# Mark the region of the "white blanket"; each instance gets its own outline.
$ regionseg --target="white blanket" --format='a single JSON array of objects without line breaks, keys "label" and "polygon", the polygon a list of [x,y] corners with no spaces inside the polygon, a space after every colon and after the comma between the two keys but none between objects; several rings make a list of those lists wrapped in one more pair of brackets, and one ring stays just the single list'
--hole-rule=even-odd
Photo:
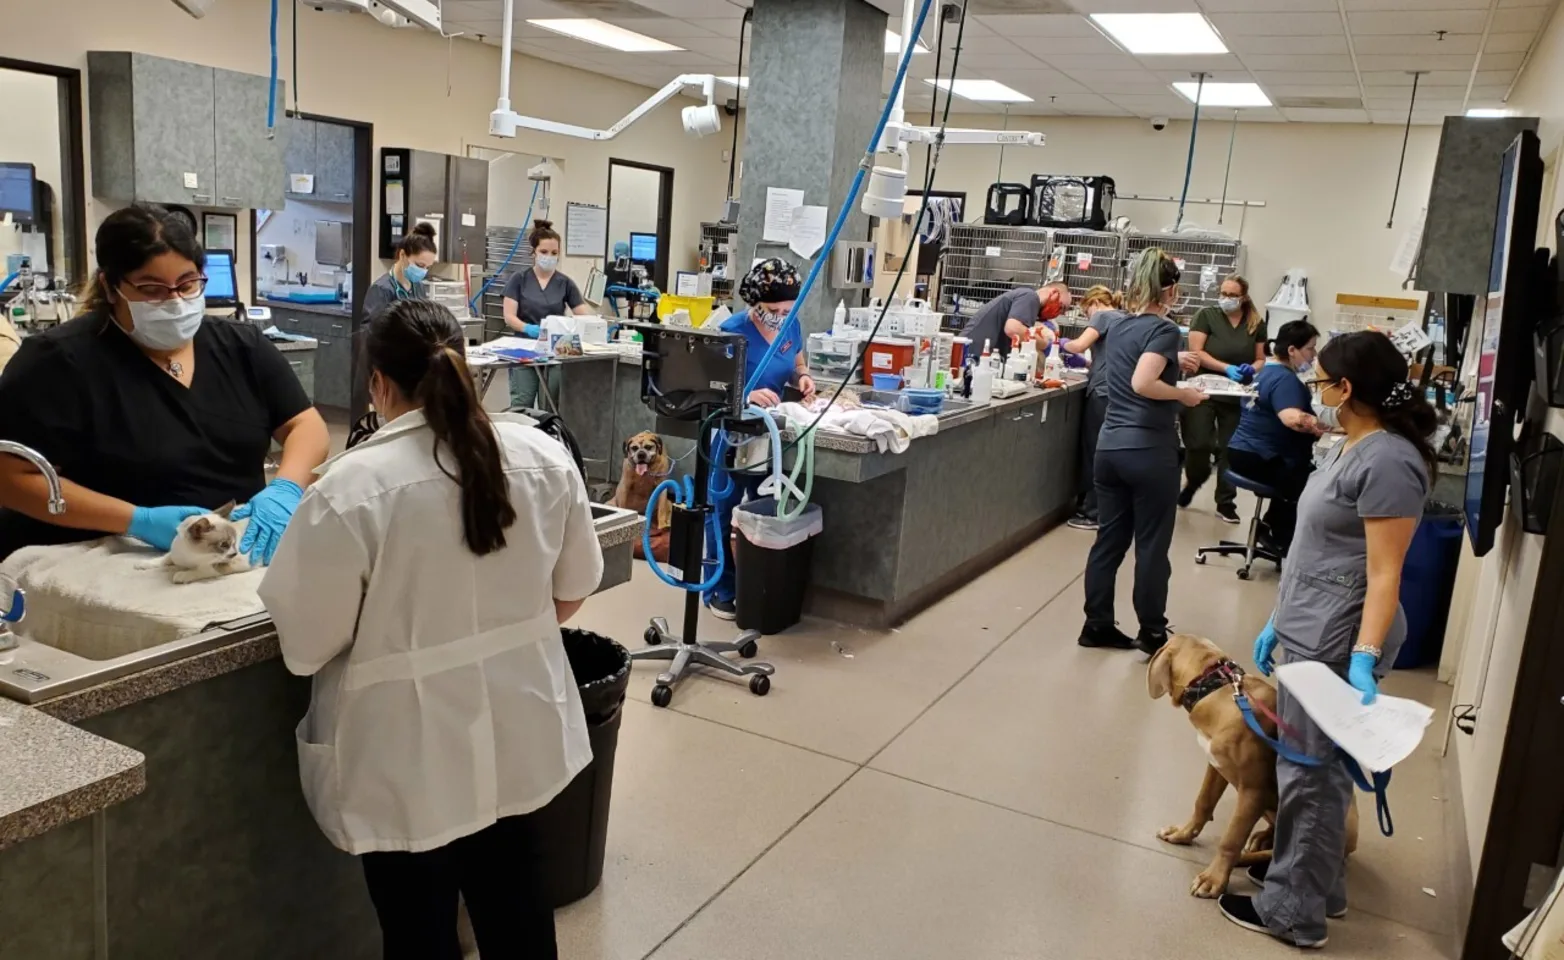
[{"label": "white blanket", "polygon": [[174,585],[168,567],[141,568],[161,556],[155,550],[118,536],[76,544],[27,547],[13,553],[0,567],[0,574],[17,582],[26,595],[26,614],[17,631],[23,636],[93,660],[106,660],[199,633],[211,626],[265,611],[256,593],[265,568],[197,583]]},{"label": "white blanket", "polygon": [[[888,451],[899,454],[905,452],[913,439],[938,433],[939,419],[932,415],[911,416],[899,411],[877,408],[843,409],[833,406],[821,418],[819,428],[872,439],[881,453]],[[784,403],[779,406],[778,411],[796,431],[806,428],[818,415],[803,405],[796,403]]]}]

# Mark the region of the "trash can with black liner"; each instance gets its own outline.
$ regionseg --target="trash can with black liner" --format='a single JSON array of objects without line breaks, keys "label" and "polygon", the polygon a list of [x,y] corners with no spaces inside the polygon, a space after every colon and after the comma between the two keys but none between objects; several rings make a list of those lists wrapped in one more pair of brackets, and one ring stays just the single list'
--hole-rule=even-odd
[{"label": "trash can with black liner", "polygon": [[600,884],[603,871],[616,749],[631,668],[628,650],[610,639],[581,629],[562,630],[565,649],[582,698],[593,759],[540,813],[542,844],[540,874],[546,895],[555,909],[586,897]]},{"label": "trash can with black liner", "polygon": [[776,499],[765,497],[743,503],[734,510],[736,582],[736,624],[741,629],[758,631],[766,635],[778,634],[800,621],[809,578],[813,540],[824,528],[820,505],[808,504],[797,517],[778,517]]}]

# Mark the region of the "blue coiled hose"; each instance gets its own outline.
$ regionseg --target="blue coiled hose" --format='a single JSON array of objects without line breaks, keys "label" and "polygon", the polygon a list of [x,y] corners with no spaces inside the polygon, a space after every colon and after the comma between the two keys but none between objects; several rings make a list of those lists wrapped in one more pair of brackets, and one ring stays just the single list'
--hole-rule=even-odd
[{"label": "blue coiled hose", "polygon": [[679,482],[671,478],[663,480],[654,489],[648,502],[643,529],[643,551],[649,567],[658,578],[668,585],[692,592],[702,593],[715,587],[720,579],[726,558],[717,510],[713,510],[707,515],[705,534],[715,541],[715,560],[703,561],[713,569],[706,580],[700,583],[688,583],[675,579],[658,564],[653,554],[651,539],[657,502],[666,490],[678,505],[689,508],[694,506],[695,492],[693,479],[686,475],[683,479],[682,489]]},{"label": "blue coiled hose", "polygon": [[[483,296],[503,272],[508,268],[520,246],[527,235],[525,226],[518,231],[517,237],[500,267],[489,277],[485,281],[478,292],[469,303],[469,310],[478,314],[478,304]],[[534,206],[538,190],[541,185],[541,181],[535,181],[526,215],[523,219],[523,223],[528,221]]]}]

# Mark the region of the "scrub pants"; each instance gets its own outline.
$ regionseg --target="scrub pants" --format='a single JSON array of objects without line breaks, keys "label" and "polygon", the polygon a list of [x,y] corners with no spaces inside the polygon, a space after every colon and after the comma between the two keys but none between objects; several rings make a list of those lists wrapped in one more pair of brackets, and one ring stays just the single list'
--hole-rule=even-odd
[{"label": "scrub pants", "polygon": [[561,375],[559,366],[550,366],[542,368],[518,367],[511,369],[508,375],[512,410],[529,409],[537,408],[540,395],[539,378],[547,375],[547,385],[553,408],[557,408],[560,396]]},{"label": "scrub pants", "polygon": [[487,828],[431,851],[371,853],[362,857],[367,886],[382,929],[384,960],[461,960],[463,955],[458,936],[458,902],[464,900],[482,957],[558,960],[554,916],[538,872],[541,834],[535,813],[504,818]]},{"label": "scrub pants", "polygon": [[[714,498],[717,514],[718,528],[725,539],[722,544],[723,564],[721,576],[716,585],[706,593],[706,600],[734,601],[736,593],[736,570],[732,529],[733,513],[736,507],[746,500],[756,498],[763,476],[750,477],[742,475],[730,475],[732,489],[720,498]],[[706,539],[706,554],[708,561],[716,561],[716,547],[708,529]]]},{"label": "scrub pants", "polygon": [[1108,405],[1107,397],[1094,395],[1088,392],[1081,434],[1081,452],[1080,485],[1082,489],[1078,513],[1095,521],[1098,517],[1098,501],[1095,483],[1095,464],[1097,443]]},{"label": "scrub pants", "polygon": [[1171,567],[1169,555],[1176,517],[1179,486],[1177,451],[1171,447],[1163,449],[1097,450],[1095,476],[1099,525],[1085,571],[1085,609],[1087,626],[1110,627],[1115,623],[1115,581],[1118,570],[1133,541],[1136,551],[1134,604],[1141,631],[1150,634],[1166,632],[1166,606]]},{"label": "scrub pants", "polygon": [[1237,473],[1271,487],[1281,493],[1284,499],[1270,499],[1263,519],[1272,541],[1285,552],[1292,542],[1297,522],[1297,501],[1301,496],[1314,467],[1309,461],[1293,462],[1278,458],[1268,458],[1244,449],[1230,449],[1227,454],[1229,465]]},{"label": "scrub pants", "polygon": [[1227,446],[1242,417],[1242,402],[1235,398],[1213,397],[1197,407],[1185,408],[1181,414],[1182,439],[1187,452],[1185,463],[1186,484],[1191,491],[1197,489],[1211,477],[1214,463],[1217,472],[1216,503],[1218,507],[1236,505],[1236,488],[1226,480],[1222,473],[1228,465]]}]

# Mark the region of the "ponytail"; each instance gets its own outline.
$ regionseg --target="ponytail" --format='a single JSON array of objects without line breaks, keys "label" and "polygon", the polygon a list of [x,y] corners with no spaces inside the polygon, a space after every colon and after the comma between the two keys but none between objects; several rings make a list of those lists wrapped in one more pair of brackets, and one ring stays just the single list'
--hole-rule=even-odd
[{"label": "ponytail", "polygon": [[[509,493],[498,436],[480,402],[462,353],[463,341],[460,326],[446,308],[425,299],[397,302],[371,319],[365,349],[371,367],[390,379],[405,395],[421,404],[426,421],[435,437],[434,456],[437,466],[460,487],[464,543],[472,553],[483,557],[506,546],[505,532],[518,518]],[[455,459],[455,470],[448,469],[441,460],[442,449]]]}]

